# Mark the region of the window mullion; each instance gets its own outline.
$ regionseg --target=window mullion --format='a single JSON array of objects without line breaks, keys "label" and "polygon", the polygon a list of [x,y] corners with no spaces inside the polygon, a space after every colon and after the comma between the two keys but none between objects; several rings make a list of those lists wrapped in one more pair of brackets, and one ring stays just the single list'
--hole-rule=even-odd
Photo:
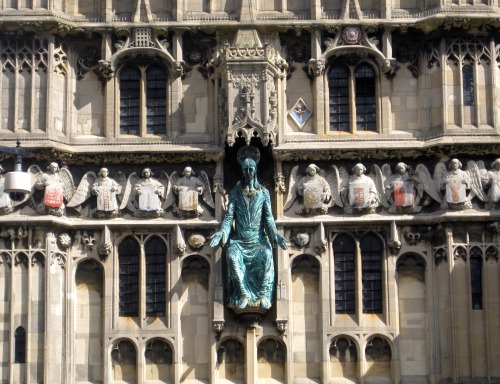
[{"label": "window mullion", "polygon": [[355,288],[356,304],[355,302],[356,310],[356,316],[361,327],[363,324],[363,316],[361,316],[363,312],[363,298],[362,275],[362,270],[361,251],[360,244],[358,239],[356,239],[355,256]]},{"label": "window mullion", "polygon": [[350,125],[350,132],[355,134],[356,130],[356,105],[355,100],[356,96],[355,91],[355,80],[356,82],[354,69],[353,67],[349,67],[350,75],[348,80],[349,88],[349,111],[350,117],[349,121]]},{"label": "window mullion", "polygon": [[146,68],[142,66],[140,68],[141,73],[140,90],[140,136],[143,137],[147,134],[147,121],[146,98],[146,81],[147,83],[146,74]]},{"label": "window mullion", "polygon": [[146,286],[145,288],[146,283],[146,279],[145,252],[144,244],[142,241],[140,245],[139,269],[139,313],[140,317],[139,322],[141,329],[144,325],[143,323],[146,316]]}]

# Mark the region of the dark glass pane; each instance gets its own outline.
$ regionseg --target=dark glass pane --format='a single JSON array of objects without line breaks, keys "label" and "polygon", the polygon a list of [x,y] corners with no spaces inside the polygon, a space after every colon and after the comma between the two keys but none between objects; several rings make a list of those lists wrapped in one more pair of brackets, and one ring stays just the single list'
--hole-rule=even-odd
[{"label": "dark glass pane", "polygon": [[360,246],[361,251],[362,273],[362,281],[363,313],[382,313],[382,254],[383,246],[381,241],[374,233],[369,233],[361,239]]},{"label": "dark glass pane", "polygon": [[466,65],[462,67],[463,87],[463,100],[464,106],[475,106],[474,87],[474,80],[473,69],[471,65]]},{"label": "dark glass pane", "polygon": [[483,310],[482,302],[483,292],[482,285],[483,287],[482,278],[482,261],[480,257],[471,257],[470,260],[471,287],[472,301],[472,310]]},{"label": "dark glass pane", "polygon": [[139,259],[140,251],[139,244],[129,236],[120,243],[118,248],[119,274],[119,316],[129,316],[136,317],[139,313]]},{"label": "dark glass pane", "polygon": [[156,236],[148,240],[145,247],[146,275],[146,316],[165,316],[166,300],[166,266],[167,250],[165,242],[160,238]]},{"label": "dark glass pane", "polygon": [[19,327],[15,330],[14,337],[14,363],[26,363],[26,333],[24,327]]},{"label": "dark glass pane", "polygon": [[352,238],[344,234],[340,234],[335,239],[333,243],[334,257],[335,283],[335,309],[337,314],[355,314],[355,244]]},{"label": "dark glass pane", "polygon": [[140,131],[140,72],[135,68],[127,68],[122,71],[120,75],[120,133],[125,134],[132,134],[137,135]]},{"label": "dark glass pane", "polygon": [[363,65],[356,70],[355,77],[355,94],[356,116],[356,129],[359,131],[376,131],[376,112],[375,89],[375,73],[372,68],[366,65]]},{"label": "dark glass pane", "polygon": [[167,102],[166,98],[167,94],[167,79],[166,72],[158,67],[154,66],[147,69],[146,77],[147,84],[146,91],[146,110],[147,118],[146,122],[148,134],[166,134],[166,110]]},{"label": "dark glass pane", "polygon": [[330,71],[328,80],[329,82],[329,86],[330,124],[330,130],[335,131],[349,131],[349,95],[348,70],[342,67],[335,67]]}]

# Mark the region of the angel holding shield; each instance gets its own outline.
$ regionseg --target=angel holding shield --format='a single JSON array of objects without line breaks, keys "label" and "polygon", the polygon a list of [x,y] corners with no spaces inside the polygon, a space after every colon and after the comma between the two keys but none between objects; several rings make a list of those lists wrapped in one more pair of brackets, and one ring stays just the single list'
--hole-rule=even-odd
[{"label": "angel holding shield", "polygon": [[[320,168],[314,164],[310,164],[306,169],[306,175],[298,179],[297,174],[298,166],[296,166],[292,169],[289,193],[284,207],[284,211],[287,211],[293,204],[297,196],[301,197],[303,201],[303,207],[295,212],[298,214],[303,214],[307,215],[316,214],[327,214],[329,206],[327,204],[331,199],[331,189],[329,184],[325,178],[320,175]],[[295,182],[296,178],[299,181]]]},{"label": "angel holding shield", "polygon": [[175,196],[177,196],[177,207],[174,207],[174,214],[178,216],[185,217],[201,216],[203,213],[203,209],[199,202],[199,198],[201,195],[203,201],[211,208],[215,208],[215,204],[212,197],[208,175],[202,170],[197,178],[191,167],[186,167],[183,171],[183,176],[179,178],[177,172],[173,172],[170,177],[170,182],[172,185],[171,192],[167,197],[166,207],[168,207],[173,204],[175,200]]},{"label": "angel holding shield", "polygon": [[153,178],[153,171],[149,168],[144,168],[142,172],[142,180],[134,171],[128,178],[120,209],[128,208],[136,217],[161,217],[164,211],[163,204],[166,194],[166,190],[168,186],[168,177],[165,172],[161,172],[159,180]]},{"label": "angel holding shield", "polygon": [[64,200],[68,201],[72,197],[74,190],[74,184],[72,176],[67,168],[60,169],[58,164],[55,162],[51,162],[47,168],[48,172],[42,173],[38,166],[32,166],[28,171],[36,180],[34,184],[35,188],[44,191],[44,197],[42,202],[36,207],[38,214],[50,214],[56,216],[62,216],[64,213]]}]

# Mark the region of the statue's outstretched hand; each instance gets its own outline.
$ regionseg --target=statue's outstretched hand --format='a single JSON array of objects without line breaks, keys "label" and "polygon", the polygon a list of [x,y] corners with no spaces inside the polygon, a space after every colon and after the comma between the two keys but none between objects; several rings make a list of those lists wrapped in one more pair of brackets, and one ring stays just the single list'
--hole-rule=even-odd
[{"label": "statue's outstretched hand", "polygon": [[210,246],[215,248],[215,247],[219,246],[219,244],[221,241],[223,235],[222,231],[220,231],[215,233],[209,237],[211,239],[210,244]]},{"label": "statue's outstretched hand", "polygon": [[279,245],[278,246],[285,250],[287,249],[287,241],[284,237],[279,234],[276,234],[275,239],[275,243]]}]

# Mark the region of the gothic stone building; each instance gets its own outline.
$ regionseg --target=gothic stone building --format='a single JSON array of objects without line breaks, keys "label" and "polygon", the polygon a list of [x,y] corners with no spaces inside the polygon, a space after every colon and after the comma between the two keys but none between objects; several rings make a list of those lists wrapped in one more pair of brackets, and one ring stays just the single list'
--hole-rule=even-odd
[{"label": "gothic stone building", "polygon": [[[129,0],[0,0],[0,141],[3,167],[0,189],[0,383],[500,383],[499,181],[500,83],[499,0]],[[275,280],[272,308],[254,316],[227,308],[225,249],[210,247],[209,237],[219,229],[226,210],[228,194],[242,176],[237,159],[242,148],[259,156],[258,179],[269,190],[277,229],[288,240],[288,250],[274,249]],[[32,190],[10,194],[5,175],[14,169],[16,140]]]}]

